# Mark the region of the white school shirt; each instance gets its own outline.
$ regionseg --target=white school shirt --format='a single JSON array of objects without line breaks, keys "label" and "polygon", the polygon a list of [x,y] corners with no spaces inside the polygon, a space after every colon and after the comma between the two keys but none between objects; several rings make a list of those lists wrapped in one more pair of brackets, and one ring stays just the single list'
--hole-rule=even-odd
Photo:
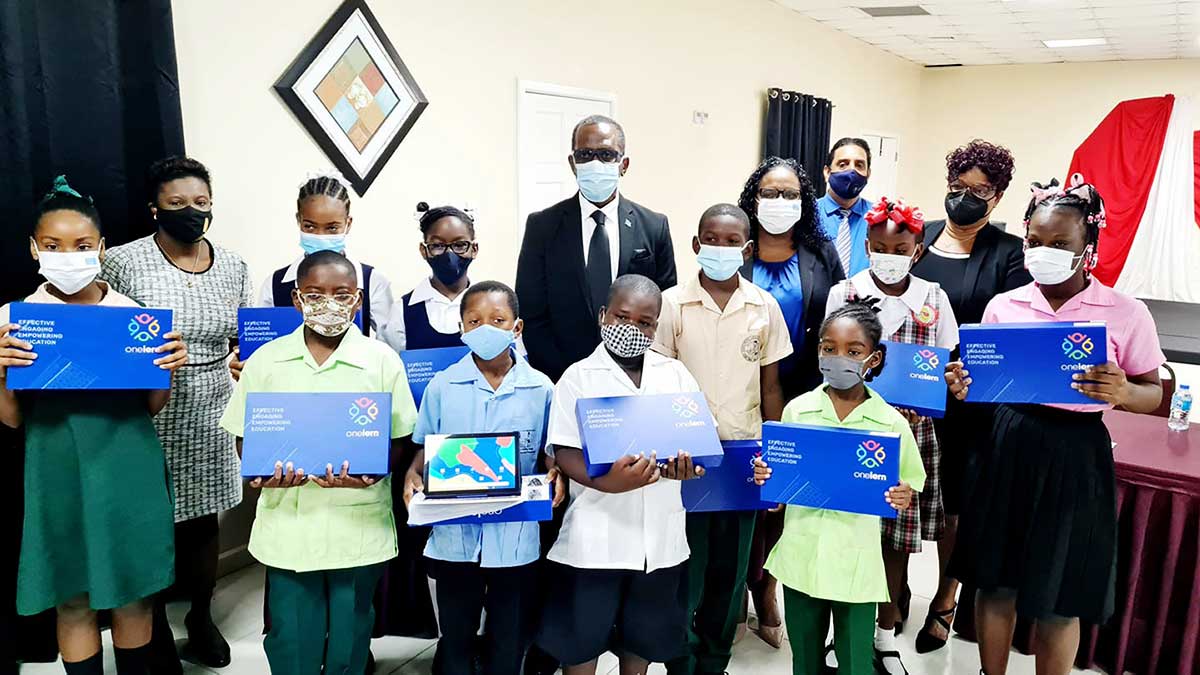
[{"label": "white school shirt", "polygon": [[[858,297],[871,297],[880,299],[878,316],[882,325],[884,339],[892,335],[902,326],[909,315],[917,315],[922,309],[933,283],[910,274],[909,288],[900,296],[889,296],[881,290],[868,270],[864,270],[839,284],[852,284]],[[935,346],[952,350],[959,345],[958,325],[945,290],[938,288],[938,292],[941,296],[941,311],[938,317]],[[840,293],[831,293],[827,302],[826,316],[842,306]]]},{"label": "white school shirt", "polygon": [[[423,303],[431,328],[439,333],[450,335],[460,334],[461,324],[461,302],[467,289],[462,291],[451,300],[432,286],[430,278],[426,277],[414,288],[409,299],[409,305],[414,306]],[[404,318],[404,301],[402,296],[391,306],[387,320],[385,329],[382,333],[384,341],[399,353],[406,349],[406,328]]]},{"label": "white school shirt", "polygon": [[613,280],[617,279],[620,253],[620,233],[619,228],[623,225],[619,220],[619,205],[620,199],[618,191],[604,207],[598,207],[586,199],[581,192],[577,196],[581,208],[583,257],[586,268],[591,238],[597,224],[592,215],[598,210],[604,214],[605,220],[605,232],[608,237],[611,273]]},{"label": "white school shirt", "polygon": [[[686,561],[690,553],[686,536],[686,513],[682,505],[680,481],[660,478],[656,483],[629,492],[609,494],[571,482],[571,497],[559,535],[547,558],[555,562],[577,568],[634,570],[649,572],[678,565]],[[550,414],[548,442],[554,446],[578,448],[582,446],[575,410],[577,399],[583,398],[700,392],[697,382],[682,363],[652,351],[646,352],[640,389],[636,388],[602,344],[591,355],[569,367],[556,385]]]},{"label": "white school shirt", "polygon": [[[383,334],[393,303],[393,298],[390,282],[377,266],[372,271],[369,293],[370,297],[371,327],[374,335],[378,337]],[[274,272],[265,279],[255,300],[255,307],[275,307],[272,280]],[[284,283],[295,282],[299,263],[304,259],[302,255],[290,264],[282,279]],[[354,266],[356,271],[356,279],[360,287],[364,275],[361,263],[346,256]]]}]

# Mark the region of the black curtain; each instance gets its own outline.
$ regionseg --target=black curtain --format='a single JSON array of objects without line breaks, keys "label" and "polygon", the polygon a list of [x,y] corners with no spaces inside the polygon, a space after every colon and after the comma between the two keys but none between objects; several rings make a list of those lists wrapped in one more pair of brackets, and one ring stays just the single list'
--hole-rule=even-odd
[{"label": "black curtain", "polygon": [[794,159],[801,164],[812,180],[818,197],[824,194],[826,190],[823,171],[831,141],[830,133],[833,104],[827,99],[772,87],[767,93],[767,110],[764,137],[764,157],[777,156]]},{"label": "black curtain", "polygon": [[27,245],[34,207],[56,174],[65,173],[76,190],[93,197],[102,217],[108,246],[114,246],[149,233],[144,180],[146,167],[155,160],[184,150],[170,0],[11,0],[0,3],[0,263],[0,301],[9,301],[30,291],[38,279]]},{"label": "black curtain", "polygon": [[[102,217],[107,244],[111,247],[150,233],[144,181],[146,167],[157,158],[184,152],[171,7],[170,0],[6,0],[0,3],[0,304],[28,295],[38,280],[28,244],[35,204],[57,174],[64,173],[76,189],[93,197]],[[48,637],[50,658],[55,658],[53,630],[27,630],[39,624],[14,620],[16,545],[0,546],[0,674],[13,667],[14,649],[34,661],[45,657]],[[22,481],[18,472],[17,490],[7,496],[0,517],[0,534],[6,542],[19,542]],[[0,427],[0,456],[14,458],[23,447],[17,435]]]}]

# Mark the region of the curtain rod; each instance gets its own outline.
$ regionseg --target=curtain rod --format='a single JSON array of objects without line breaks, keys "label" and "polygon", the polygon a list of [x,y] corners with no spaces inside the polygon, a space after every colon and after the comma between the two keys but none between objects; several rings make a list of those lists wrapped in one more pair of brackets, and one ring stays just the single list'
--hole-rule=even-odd
[{"label": "curtain rod", "polygon": [[[775,97],[782,92],[785,96],[785,100],[788,95],[795,93],[799,94],[799,92],[786,91],[779,88],[772,87],[767,89],[768,96]],[[831,101],[814,96],[812,105],[815,106],[818,100],[825,100],[829,103],[831,108],[835,108],[838,106]]]}]

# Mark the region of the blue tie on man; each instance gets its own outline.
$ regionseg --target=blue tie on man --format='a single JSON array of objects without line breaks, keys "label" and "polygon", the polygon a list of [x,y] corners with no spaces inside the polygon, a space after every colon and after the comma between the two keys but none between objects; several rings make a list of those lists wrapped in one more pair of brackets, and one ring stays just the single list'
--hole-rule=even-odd
[{"label": "blue tie on man", "polygon": [[867,142],[859,138],[842,138],[835,143],[830,151],[824,173],[828,185],[827,193],[817,201],[817,214],[824,232],[835,244],[842,266],[847,278],[869,267],[869,260],[865,244],[867,236],[867,224],[864,216],[872,208],[872,202],[860,196],[870,177],[871,151]]}]

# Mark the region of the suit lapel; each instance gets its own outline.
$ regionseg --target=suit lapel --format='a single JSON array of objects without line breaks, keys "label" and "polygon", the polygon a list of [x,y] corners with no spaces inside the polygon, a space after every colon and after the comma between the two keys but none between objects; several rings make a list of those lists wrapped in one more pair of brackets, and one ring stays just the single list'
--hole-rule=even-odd
[{"label": "suit lapel", "polygon": [[[797,261],[800,271],[803,307],[801,317],[809,317],[810,306],[813,296],[813,286],[818,255],[802,247],[798,251]],[[824,315],[824,307],[819,309]]]},{"label": "suit lapel", "polygon": [[582,226],[581,214],[577,196],[564,204],[564,210],[561,215],[560,226],[557,235],[559,245],[553,248],[562,256],[560,259],[575,277],[579,295],[583,298],[585,307],[590,307],[590,293],[587,282],[583,249]]},{"label": "suit lapel", "polygon": [[630,261],[633,256],[635,246],[638,239],[635,228],[640,228],[640,224],[629,201],[618,195],[619,200],[618,209],[618,222],[611,224],[617,228],[619,242],[618,275],[628,272]]},{"label": "suit lapel", "polygon": [[972,248],[972,253],[968,260],[964,277],[964,297],[969,297],[975,288],[983,266],[991,257],[993,253],[994,235],[996,230],[988,223],[978,234]]}]

